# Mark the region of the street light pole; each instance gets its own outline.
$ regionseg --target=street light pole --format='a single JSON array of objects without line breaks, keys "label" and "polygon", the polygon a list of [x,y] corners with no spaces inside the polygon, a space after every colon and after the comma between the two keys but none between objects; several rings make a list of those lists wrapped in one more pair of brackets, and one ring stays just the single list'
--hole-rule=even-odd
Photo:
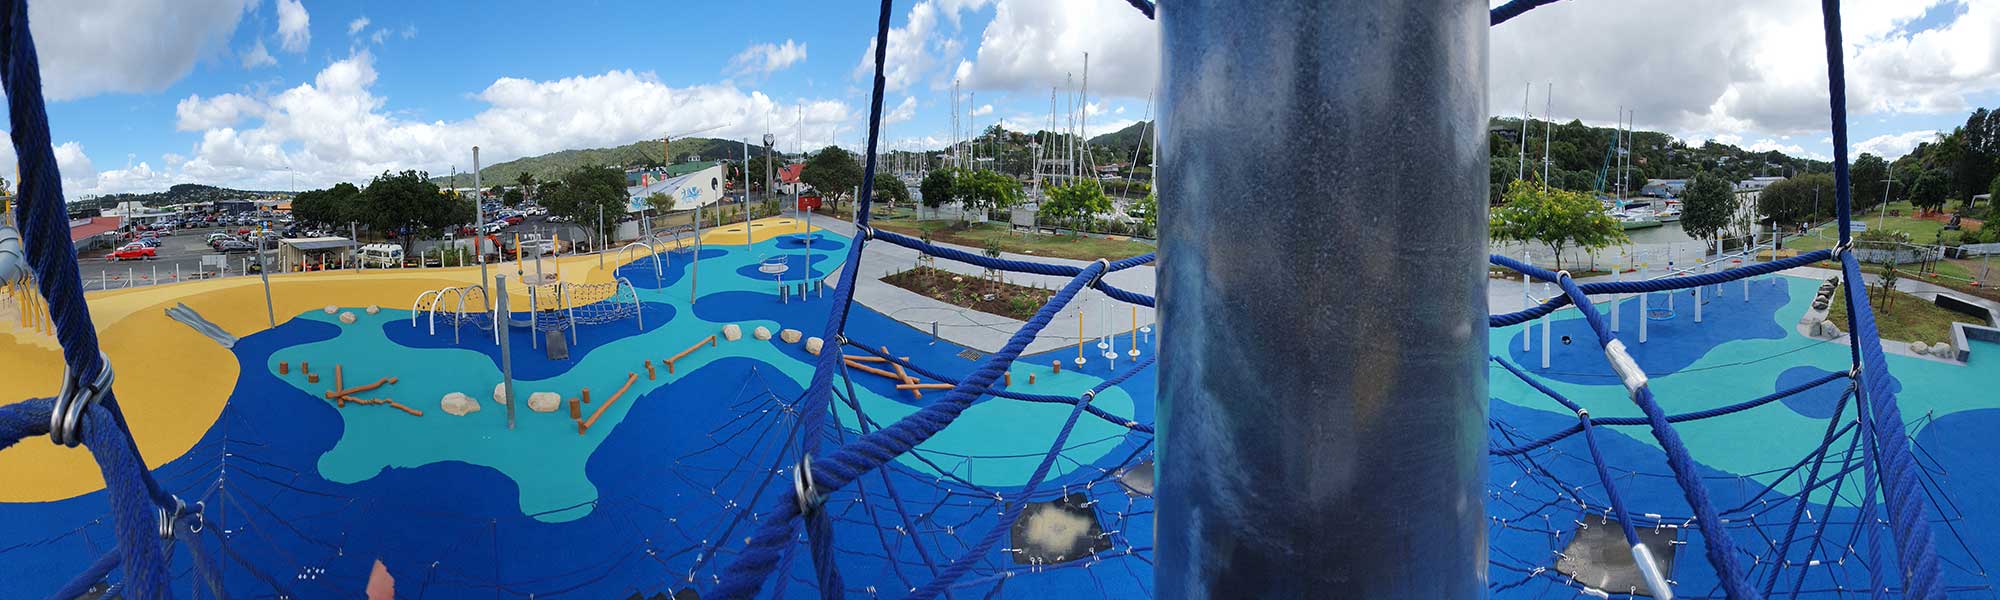
[{"label": "street light pole", "polygon": [[[488,268],[484,256],[482,248],[485,238],[483,214],[483,206],[475,196],[475,229],[473,239],[473,252],[481,271],[480,279],[482,283],[494,280],[488,276]],[[478,146],[472,147],[475,187],[479,185],[480,160]],[[481,297],[488,297],[486,293]]]}]

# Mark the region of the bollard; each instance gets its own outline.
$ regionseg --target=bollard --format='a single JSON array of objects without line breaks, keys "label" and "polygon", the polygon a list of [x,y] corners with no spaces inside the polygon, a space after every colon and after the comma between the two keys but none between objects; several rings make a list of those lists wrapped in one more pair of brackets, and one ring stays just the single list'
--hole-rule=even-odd
[{"label": "bollard", "polygon": [[278,365],[278,373],[282,375],[289,374],[288,363],[284,361],[280,361]]},{"label": "bollard", "polygon": [[1062,363],[1059,359],[1052,362],[1052,374],[1060,374],[1062,369]]},{"label": "bollard", "polygon": [[931,324],[931,333],[932,339],[930,343],[931,345],[935,345],[939,340],[939,325],[937,321],[933,321]]}]

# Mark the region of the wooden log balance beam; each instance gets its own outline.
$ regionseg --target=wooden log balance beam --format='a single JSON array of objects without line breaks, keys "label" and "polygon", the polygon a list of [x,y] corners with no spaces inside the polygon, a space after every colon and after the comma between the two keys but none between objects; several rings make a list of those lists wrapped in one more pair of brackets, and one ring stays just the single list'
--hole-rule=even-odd
[{"label": "wooden log balance beam", "polygon": [[393,384],[397,382],[397,378],[393,377],[385,377],[373,383],[347,389],[325,392],[326,399],[334,399],[343,396],[347,396],[376,389],[386,384]]},{"label": "wooden log balance beam", "polygon": [[684,358],[696,350],[704,346],[715,346],[718,338],[714,335],[709,335],[708,337],[668,359],[664,361],[670,374],[676,373],[676,362]]},{"label": "wooden log balance beam", "polygon": [[953,384],[943,383],[907,383],[894,386],[900,390],[912,390],[935,389],[948,390],[957,387]]},{"label": "wooden log balance beam", "polygon": [[628,374],[628,379],[622,387],[597,408],[589,418],[578,423],[579,435],[584,435],[590,427],[594,425],[604,412],[616,402],[636,381],[638,376],[636,372]]}]

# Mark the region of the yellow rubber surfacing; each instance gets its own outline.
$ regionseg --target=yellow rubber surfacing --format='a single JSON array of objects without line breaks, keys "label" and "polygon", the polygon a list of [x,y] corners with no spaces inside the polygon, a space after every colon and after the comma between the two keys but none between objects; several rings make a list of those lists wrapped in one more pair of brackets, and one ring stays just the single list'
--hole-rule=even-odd
[{"label": "yellow rubber surfacing", "polygon": [[[243,338],[269,328],[260,278],[234,277],[93,293],[86,295],[101,344],[116,373],[115,392],[148,468],[156,468],[187,453],[216,422],[235,385],[240,368],[233,353],[163,313],[176,303],[184,303],[229,333]],[[401,269],[280,274],[270,276],[272,305],[279,325],[300,314],[330,305],[357,311],[375,304],[385,309],[406,309],[423,291],[479,283],[478,266],[434,269]],[[103,489],[104,481],[87,448],[63,448],[37,437],[0,452],[0,502],[45,502],[71,498]],[[65,369],[55,340],[43,333],[19,328],[15,314],[0,319],[0,365],[6,365],[0,384],[0,399],[9,402],[56,395]],[[599,283],[613,281],[617,255],[607,255],[602,268],[596,255],[542,259],[544,272],[558,273],[564,281]],[[790,218],[760,219],[754,229],[756,240],[804,232],[803,223]],[[744,225],[738,224],[703,231],[702,243],[723,246],[745,244]],[[511,262],[488,264],[489,275],[514,274]],[[645,255],[643,249],[628,255],[635,260]]]}]

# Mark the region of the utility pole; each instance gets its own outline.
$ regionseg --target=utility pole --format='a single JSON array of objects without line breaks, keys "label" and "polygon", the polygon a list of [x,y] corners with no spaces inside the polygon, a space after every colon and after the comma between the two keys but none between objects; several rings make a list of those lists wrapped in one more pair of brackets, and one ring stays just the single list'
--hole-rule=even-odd
[{"label": "utility pole", "polygon": [[1552,130],[1553,126],[1552,113],[1552,82],[1548,84],[1545,108],[1545,136],[1543,164],[1543,187],[1545,192],[1549,186],[1550,148],[1552,141]]}]

